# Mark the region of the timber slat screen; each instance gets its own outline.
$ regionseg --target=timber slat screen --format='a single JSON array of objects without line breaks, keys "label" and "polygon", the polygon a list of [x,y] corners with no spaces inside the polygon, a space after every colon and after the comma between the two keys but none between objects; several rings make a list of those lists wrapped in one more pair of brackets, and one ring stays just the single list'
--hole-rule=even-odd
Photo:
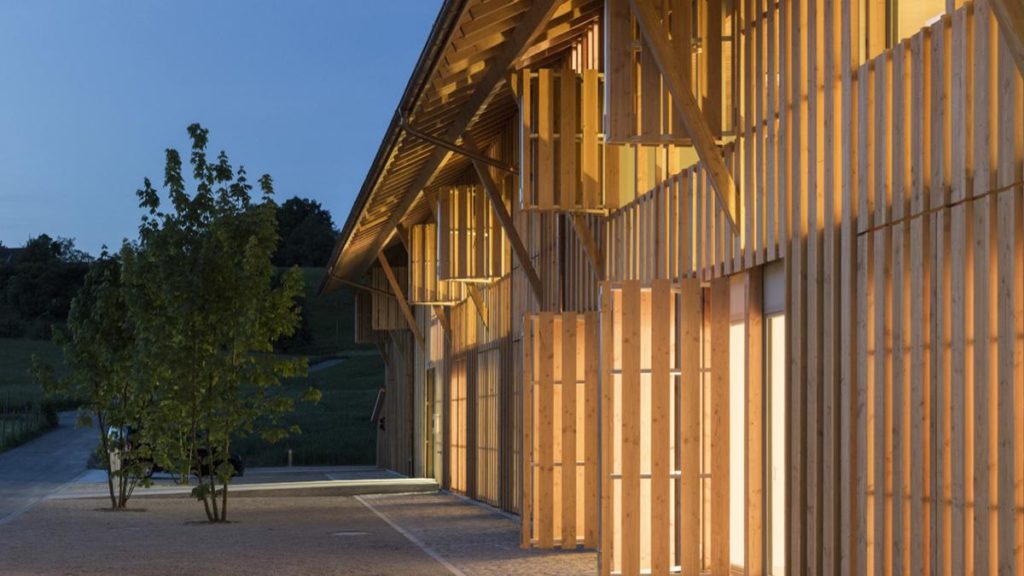
[{"label": "timber slat screen", "polygon": [[525,69],[517,73],[516,81],[520,99],[521,126],[524,136],[523,159],[521,176],[522,188],[521,204],[524,210],[602,213],[617,206],[608,204],[604,196],[601,159],[603,155],[600,112],[602,83],[598,69],[575,70],[567,57],[563,66],[556,68]]},{"label": "timber slat screen", "polygon": [[[437,199],[439,279],[459,278],[474,290],[446,299],[410,294],[421,322],[436,316],[446,328],[428,331],[443,396],[443,486],[523,514],[521,542],[526,547],[598,547],[601,574],[765,575],[842,574],[1019,574],[1024,572],[1024,78],[988,0],[564,0],[535,44],[501,72],[508,79],[470,123],[474,141],[510,170],[493,169],[526,254],[514,254],[478,187],[448,185],[476,181],[468,160],[454,153],[434,179],[407,193]],[[663,75],[631,5],[669,39],[703,114],[715,141],[698,155],[683,130]],[[357,296],[360,337],[380,338],[389,363],[413,362],[412,335],[387,282],[370,281],[377,290]],[[507,32],[460,44],[458,64],[482,69]],[[705,161],[720,153],[735,188],[733,228]],[[411,441],[387,430],[381,464],[404,470]],[[510,18],[522,10],[468,0],[463,18]],[[598,462],[599,522],[587,516],[592,462]],[[454,82],[430,77],[453,98],[475,89],[472,75]],[[412,288],[430,284],[426,256],[412,259]],[[401,221],[405,230],[430,221],[430,210],[418,205]],[[564,402],[565,365],[576,366],[576,403]],[[595,423],[580,403],[596,382],[600,400]],[[388,373],[388,399],[411,379]],[[563,474],[562,462],[575,447],[576,474]],[[584,432],[561,425],[585,415]],[[372,217],[401,204],[375,202]],[[540,282],[529,279],[519,258],[528,260]],[[596,358],[598,377],[584,376]]]},{"label": "timber slat screen", "polygon": [[529,428],[522,467],[527,472],[524,481],[522,543],[524,547],[574,549],[579,545],[593,549],[598,543],[599,477],[598,465],[599,347],[599,317],[597,311],[584,314],[543,312],[527,316],[524,321],[524,429]]},{"label": "timber slat screen", "polygon": [[409,268],[411,271],[409,297],[410,304],[419,305],[453,305],[465,299],[465,288],[461,282],[440,280],[438,276],[438,239],[437,226],[432,223],[413,225],[409,230],[410,242]]},{"label": "timber slat screen", "polygon": [[508,270],[506,238],[484,192],[480,186],[453,186],[438,191],[436,212],[438,232],[437,251],[438,278],[442,280],[458,280],[466,282],[491,282],[503,276]]},{"label": "timber slat screen", "polygon": [[[371,306],[372,326],[373,330],[408,330],[408,325],[396,296],[393,292],[383,269],[379,267],[373,267],[371,274],[371,285],[374,289],[371,293]],[[400,286],[407,286],[407,267],[392,267]]]},{"label": "timber slat screen", "polygon": [[[690,140],[663,80],[661,72],[645,40],[641,37],[627,0],[606,0],[607,81],[608,141],[616,143],[670,143],[689,146]],[[717,136],[731,129],[732,114],[722,112],[731,110],[735,96],[731,87],[733,70],[731,41],[732,35],[722,33],[732,27],[732,19],[723,10],[723,3],[713,1],[668,0],[656,3],[676,52],[672,55],[680,61],[684,76],[688,78],[713,134]]]}]

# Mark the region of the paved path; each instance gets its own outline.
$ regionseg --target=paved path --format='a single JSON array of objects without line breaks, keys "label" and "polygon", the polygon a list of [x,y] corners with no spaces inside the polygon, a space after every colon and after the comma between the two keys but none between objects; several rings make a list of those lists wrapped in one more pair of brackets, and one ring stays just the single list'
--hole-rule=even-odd
[{"label": "paved path", "polygon": [[519,547],[520,525],[517,517],[461,497],[443,493],[428,495],[401,495],[357,496],[359,500],[389,522],[425,551],[444,563],[454,576],[564,576],[597,574],[597,557],[594,551],[525,550]]},{"label": "paved path", "polygon": [[201,506],[189,497],[132,500],[133,512],[108,512],[106,499],[48,499],[14,521],[0,527],[0,572],[5,576],[109,575],[169,576],[201,573],[208,576],[391,575],[432,576],[567,576],[597,573],[596,553],[525,550],[518,548],[519,519],[449,494],[428,495],[324,497],[238,498],[230,501],[231,524],[215,526],[195,522],[204,518]]},{"label": "paved path", "polygon": [[46,497],[56,492],[85,472],[89,455],[97,441],[95,428],[77,429],[73,426],[77,415],[73,412],[60,413],[60,425],[57,429],[16,448],[0,454],[0,525],[8,523]]}]

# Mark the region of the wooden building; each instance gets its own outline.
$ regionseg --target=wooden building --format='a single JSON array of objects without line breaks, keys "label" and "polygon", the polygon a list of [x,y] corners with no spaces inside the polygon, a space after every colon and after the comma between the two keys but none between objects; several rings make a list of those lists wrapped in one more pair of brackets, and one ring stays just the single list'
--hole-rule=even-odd
[{"label": "wooden building", "polygon": [[521,515],[523,547],[598,549],[600,574],[1023,574],[1024,560],[1024,2],[1012,0],[448,0],[444,4],[339,240],[322,289],[356,288],[359,339],[378,343],[388,366],[378,442],[378,463],[407,475],[436,477],[443,487]]}]

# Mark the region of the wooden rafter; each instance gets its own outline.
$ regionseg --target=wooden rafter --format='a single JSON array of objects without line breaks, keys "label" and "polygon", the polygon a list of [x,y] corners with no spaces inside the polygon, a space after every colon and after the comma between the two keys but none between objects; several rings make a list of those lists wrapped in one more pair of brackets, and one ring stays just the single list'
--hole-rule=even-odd
[{"label": "wooden rafter", "polygon": [[486,304],[476,285],[472,283],[467,283],[466,285],[468,294],[473,301],[479,316],[485,327],[489,327],[489,312]]},{"label": "wooden rafter", "polygon": [[[520,20],[500,53],[487,63],[487,70],[471,97],[462,107],[462,111],[450,124],[442,139],[454,143],[466,132],[473,120],[488,101],[495,90],[507,80],[509,68],[530,45],[540,32],[559,4],[557,0],[538,0],[533,3]],[[431,155],[410,185],[400,204],[392,212],[387,223],[373,241],[367,254],[378,253],[395,231],[395,227],[435,175],[451,152],[436,146]],[[365,259],[356,270],[365,270],[371,262]]]},{"label": "wooden rafter", "polygon": [[577,213],[572,215],[572,221],[576,232],[593,267],[598,281],[604,281],[605,275],[603,261],[599,246],[583,215]]},{"label": "wooden rafter", "polygon": [[[526,274],[538,303],[543,306],[542,285],[539,276],[533,266],[528,253],[516,229],[513,221],[485,164],[474,160],[473,165],[484,188],[490,200],[492,207],[502,226],[508,238],[521,267]],[[464,138],[464,145],[469,151],[479,152],[478,146],[470,135],[466,134]]]},{"label": "wooden rafter", "polygon": [[711,129],[701,111],[682,69],[681,59],[676,57],[665,27],[661,23],[651,0],[628,0],[638,21],[641,32],[664,78],[676,108],[698,154],[707,170],[718,200],[724,208],[726,219],[734,232],[738,232],[738,207],[735,184],[716,143]]},{"label": "wooden rafter", "polygon": [[1020,72],[1024,75],[1024,3],[1019,0],[988,0],[999,26],[1001,34],[1006,40],[1011,53]]},{"label": "wooden rafter", "polygon": [[378,259],[398,302],[404,316],[421,350],[425,350],[425,341],[419,329],[411,309],[392,269],[383,252],[378,252]]}]

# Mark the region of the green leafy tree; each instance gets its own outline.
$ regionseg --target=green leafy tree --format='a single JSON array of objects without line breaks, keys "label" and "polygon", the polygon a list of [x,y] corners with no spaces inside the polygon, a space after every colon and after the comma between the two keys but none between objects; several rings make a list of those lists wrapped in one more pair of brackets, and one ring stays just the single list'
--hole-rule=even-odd
[{"label": "green leafy tree", "polygon": [[323,208],[319,202],[309,199],[300,198],[296,196],[284,202],[277,210],[276,216],[280,240],[273,261],[275,265],[282,267],[298,266],[303,267],[321,267],[325,265],[331,254],[338,234],[329,211]]},{"label": "green leafy tree", "polygon": [[135,361],[135,331],[130,316],[126,313],[127,293],[122,278],[121,259],[104,254],[90,269],[80,290],[71,303],[66,328],[55,330],[55,341],[62,346],[69,370],[67,375],[58,379],[54,377],[53,368],[34,359],[34,371],[49,395],[83,398],[87,401],[80,408],[79,425],[90,426],[94,415],[98,425],[100,450],[108,471],[108,487],[112,509],[125,509],[135,487],[140,483],[148,485],[153,458],[146,437],[150,429],[151,409],[154,398],[152,389]]},{"label": "green leafy tree", "polygon": [[[195,191],[190,194],[181,156],[175,149],[167,149],[164,182],[168,197],[165,201],[147,178],[137,196],[145,211],[140,227],[139,243],[122,251],[131,297],[127,307],[136,321],[138,347],[156,383],[160,456],[183,475],[196,474],[200,482],[192,494],[203,503],[208,520],[215,522],[228,520],[228,485],[235,471],[230,461],[232,440],[257,432],[270,442],[277,441],[299,430],[282,422],[282,417],[294,409],[294,399],[277,391],[281,378],[305,375],[306,361],[273,355],[273,342],[294,332],[300,320],[296,300],[304,285],[299,270],[288,271],[275,282],[271,259],[278,242],[272,180],[268,174],[259,179],[260,198],[254,201],[244,167],[233,168],[223,150],[212,162],[207,156],[208,131],[196,123],[187,128],[192,141],[190,175]],[[314,401],[319,398],[314,390],[305,398]]]}]

